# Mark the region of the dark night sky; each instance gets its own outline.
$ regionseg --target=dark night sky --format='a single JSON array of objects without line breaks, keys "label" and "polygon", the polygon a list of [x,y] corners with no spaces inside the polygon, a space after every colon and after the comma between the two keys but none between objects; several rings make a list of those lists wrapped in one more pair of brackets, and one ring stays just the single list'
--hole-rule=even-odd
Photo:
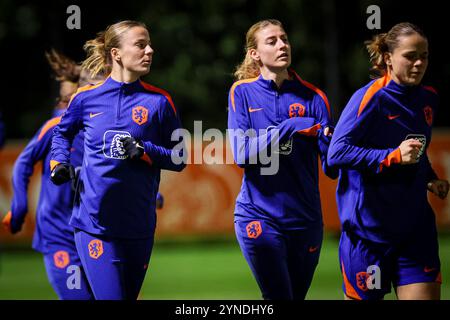
[{"label": "dark night sky", "polygon": [[[85,57],[81,45],[109,24],[125,19],[144,20],[149,25],[151,35],[158,39],[154,66],[154,82],[150,76],[150,82],[169,90],[184,114],[183,123],[189,129],[193,119],[208,119],[208,124],[224,129],[226,125],[226,95],[232,82],[231,74],[234,67],[243,57],[242,49],[246,30],[253,23],[263,18],[274,17],[284,22],[288,35],[301,25],[310,38],[320,40],[303,43],[298,58],[302,60],[297,65],[303,69],[303,77],[323,89],[329,96],[337,117],[354,91],[369,81],[367,56],[363,48],[363,41],[369,39],[375,32],[364,28],[367,16],[364,9],[371,4],[378,4],[382,11],[382,32],[401,21],[410,21],[422,27],[429,38],[430,48],[430,64],[424,83],[435,87],[441,95],[441,108],[436,117],[435,127],[450,126],[449,91],[450,68],[445,47],[447,39],[445,28],[448,18],[441,1],[428,1],[420,6],[411,1],[317,1],[307,0],[301,1],[301,12],[287,9],[289,1],[265,1],[221,0],[207,4],[203,1],[192,0],[168,2],[163,5],[164,1],[128,1],[119,6],[103,1],[55,1],[42,4],[26,1],[1,0],[0,9],[0,49],[3,64],[2,69],[6,84],[2,86],[1,112],[6,123],[8,138],[29,138],[50,115],[57,93],[58,86],[52,78],[44,56],[44,51],[54,47],[80,62]],[[197,100],[182,91],[178,82],[166,81],[163,72],[176,63],[176,58],[186,50],[196,50],[197,44],[178,42],[185,28],[168,30],[160,20],[185,16],[192,28],[191,33],[201,30],[194,38],[209,37],[205,42],[211,47],[211,52],[218,55],[211,60],[192,58],[195,66],[205,64],[206,69],[215,59],[225,65],[222,79],[217,79],[207,91],[211,96],[209,105],[201,109]],[[336,28],[336,58],[338,69],[336,81],[327,82],[328,72],[323,61],[326,54],[323,50],[329,35],[324,23],[322,11],[331,8]],[[67,30],[66,25],[66,7],[71,4],[79,4],[81,9],[81,30]],[[237,42],[236,48],[227,57],[218,49],[221,35],[233,35]],[[214,15],[219,18],[216,33],[207,33],[202,26]],[[182,83],[201,83],[194,73]],[[223,11],[216,12],[217,7]]]}]

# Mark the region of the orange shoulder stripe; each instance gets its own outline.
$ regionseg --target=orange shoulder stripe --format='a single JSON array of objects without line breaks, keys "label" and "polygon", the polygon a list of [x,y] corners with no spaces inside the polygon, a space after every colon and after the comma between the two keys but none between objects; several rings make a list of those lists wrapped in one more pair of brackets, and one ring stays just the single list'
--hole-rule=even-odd
[{"label": "orange shoulder stripe", "polygon": [[47,132],[51,129],[57,125],[58,125],[61,120],[61,116],[53,118],[49,120],[48,120],[42,129],[38,137],[38,141],[40,141]]},{"label": "orange shoulder stripe", "polygon": [[235,103],[234,92],[237,86],[242,84],[245,83],[250,83],[258,80],[258,76],[254,78],[246,79],[237,81],[233,84],[230,90],[230,94],[232,107],[234,112],[236,111]]},{"label": "orange shoulder stripe", "polygon": [[384,87],[388,84],[391,79],[389,75],[385,75],[384,77],[380,78],[373,82],[373,84],[369,87],[364,95],[359,107],[357,116],[359,117],[359,116],[368,103],[375,94]]},{"label": "orange shoulder stripe", "polygon": [[312,84],[302,79],[294,70],[290,70],[294,75],[300,83],[307,87],[321,96],[325,103],[328,111],[329,116],[331,117],[331,111],[328,99],[325,93],[321,90]]},{"label": "orange shoulder stripe", "polygon": [[106,80],[106,79],[102,81],[95,85],[93,85],[89,84],[82,87],[78,88],[76,92],[72,95],[68,105],[70,106],[70,104],[76,95],[77,95],[82,92],[91,90],[96,88],[102,85]]},{"label": "orange shoulder stripe", "polygon": [[438,93],[436,89],[434,87],[430,86],[423,86],[423,88],[434,93],[434,94],[438,95]]},{"label": "orange shoulder stripe", "polygon": [[162,89],[156,87],[152,85],[146,83],[142,81],[140,81],[142,85],[145,89],[149,91],[154,92],[161,94],[165,96],[169,102],[175,114],[177,114],[177,112],[175,106],[171,97],[168,92]]}]

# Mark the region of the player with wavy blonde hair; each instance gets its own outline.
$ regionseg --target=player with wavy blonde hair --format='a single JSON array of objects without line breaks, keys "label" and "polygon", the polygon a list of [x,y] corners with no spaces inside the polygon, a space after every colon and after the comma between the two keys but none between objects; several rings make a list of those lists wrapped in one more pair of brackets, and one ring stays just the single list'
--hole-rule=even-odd
[{"label": "player with wavy blonde hair", "polygon": [[[291,45],[280,20],[268,19],[256,23],[250,27],[246,36],[245,57],[234,73],[237,81],[232,85],[229,94],[228,127],[230,134],[230,142],[236,163],[245,170],[240,193],[236,199],[235,216],[235,232],[242,251],[256,279],[264,299],[304,299],[311,283],[319,258],[323,232],[322,216],[318,183],[318,159],[320,155],[325,173],[335,179],[336,173],[327,166],[326,157],[332,126],[330,105],[326,96],[322,91],[301,78],[291,68]],[[279,157],[279,169],[272,175],[264,175],[259,169],[267,165],[260,158],[262,152],[272,149]],[[254,135],[245,134],[252,130],[259,131]]]}]

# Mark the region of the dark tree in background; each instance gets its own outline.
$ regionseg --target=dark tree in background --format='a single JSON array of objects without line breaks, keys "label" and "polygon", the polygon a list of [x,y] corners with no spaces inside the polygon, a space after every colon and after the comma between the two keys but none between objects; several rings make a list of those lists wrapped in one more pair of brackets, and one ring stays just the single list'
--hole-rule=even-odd
[{"label": "dark tree in background", "polygon": [[[203,120],[203,128],[213,127],[225,130],[227,120],[227,95],[233,80],[232,74],[236,66],[244,57],[245,32],[255,21],[268,18],[276,18],[283,22],[290,38],[293,56],[293,68],[306,80],[318,86],[326,92],[334,109],[334,115],[336,120],[353,92],[370,80],[368,58],[363,42],[378,32],[385,32],[395,23],[409,21],[417,24],[424,29],[430,40],[430,64],[424,82],[435,87],[440,92],[441,108],[436,117],[436,126],[450,126],[449,93],[446,89],[449,85],[450,66],[445,56],[444,29],[446,14],[441,1],[429,1],[419,6],[410,1],[374,1],[300,0],[254,1],[235,0],[131,1],[118,3],[103,1],[65,1],[41,2],[2,0],[0,4],[0,49],[3,66],[3,82],[1,108],[7,127],[8,138],[29,138],[50,115],[58,92],[58,86],[52,78],[43,53],[53,47],[79,61],[84,59],[83,44],[108,25],[124,19],[141,20],[148,25],[155,54],[151,71],[144,80],[169,91],[182,115],[183,125],[192,130],[194,120]],[[381,8],[382,30],[369,30],[366,26],[367,15],[366,8],[374,4]],[[81,30],[67,30],[67,6],[77,4],[81,9]]]}]

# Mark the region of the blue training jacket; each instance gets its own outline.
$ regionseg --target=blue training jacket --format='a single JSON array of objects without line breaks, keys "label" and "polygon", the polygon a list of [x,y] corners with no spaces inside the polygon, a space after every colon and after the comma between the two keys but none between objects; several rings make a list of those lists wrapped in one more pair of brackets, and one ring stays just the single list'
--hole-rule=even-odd
[{"label": "blue training jacket", "polygon": [[[328,126],[332,127],[331,112],[328,101],[324,93],[309,83],[301,79],[294,71],[289,70],[292,80],[285,80],[279,89],[272,80],[265,80],[261,75],[256,78],[238,81],[233,84],[229,93],[228,128],[236,133],[230,135],[230,142],[236,163],[245,170],[240,193],[236,199],[235,220],[259,219],[268,220],[276,224],[283,230],[322,226],[322,218],[318,179],[318,154],[320,154],[324,172],[331,177],[337,177],[337,173],[327,166],[326,160],[329,138],[323,135],[323,129]],[[255,160],[255,153],[263,151],[278,142],[279,168],[275,175],[264,175],[260,169],[265,162]],[[242,133],[250,129],[257,130],[257,136],[250,136]],[[274,128],[278,130],[278,137],[272,134]]]},{"label": "blue training jacket", "polygon": [[[81,129],[84,133],[84,157],[80,175],[80,199],[78,207],[74,209],[70,224],[74,227],[93,234],[104,235],[119,238],[143,238],[152,236],[156,225],[155,203],[160,180],[160,169],[180,171],[186,166],[184,162],[179,163],[172,161],[172,154],[180,155],[180,151],[176,147],[180,142],[171,140],[172,132],[180,128],[180,120],[169,93],[138,80],[131,83],[120,83],[109,77],[100,84],[80,88],[72,98],[67,111],[63,116],[59,125],[55,128],[52,145],[52,167],[59,163],[68,163],[69,151],[75,134]],[[127,136],[143,141],[145,154],[142,160],[133,161],[128,159],[120,139]]]},{"label": "blue training jacket", "polygon": [[[354,232],[361,237],[377,242],[401,241],[422,234],[429,226],[432,233],[435,229],[434,215],[427,199],[427,183],[436,177],[427,156],[427,149],[430,144],[433,118],[438,104],[438,96],[433,88],[422,86],[406,86],[398,84],[386,76],[369,83],[354,94],[345,108],[337,124],[328,153],[328,164],[341,168],[337,192],[338,210],[343,230]],[[401,142],[410,138],[414,138],[424,143],[420,155],[418,164],[400,165],[401,157],[399,146]]]}]

